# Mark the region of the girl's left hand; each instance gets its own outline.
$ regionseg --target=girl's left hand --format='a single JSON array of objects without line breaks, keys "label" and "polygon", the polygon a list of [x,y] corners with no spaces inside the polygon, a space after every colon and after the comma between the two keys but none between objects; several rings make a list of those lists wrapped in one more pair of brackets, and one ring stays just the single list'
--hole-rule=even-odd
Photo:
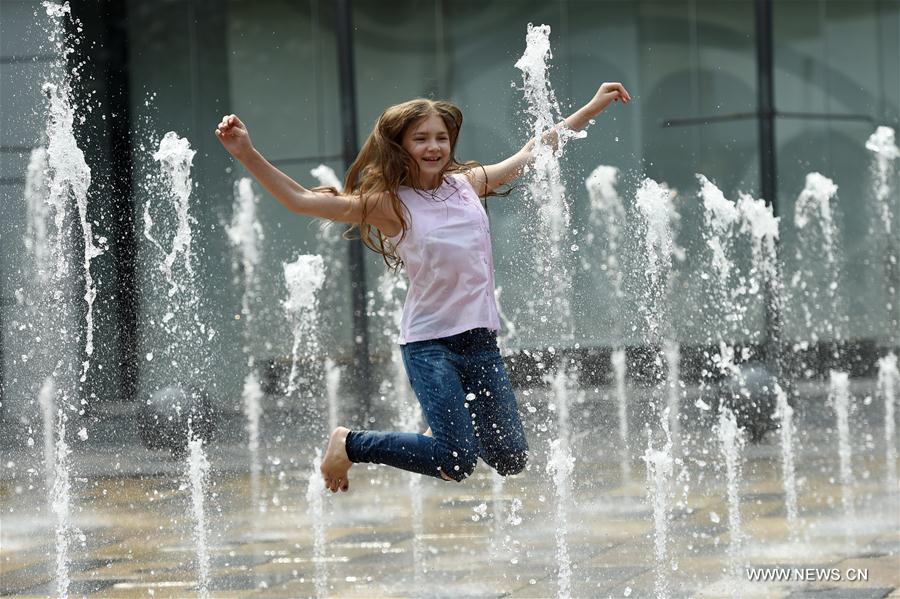
[{"label": "girl's left hand", "polygon": [[631,96],[621,83],[617,82],[605,82],[600,87],[590,103],[598,113],[606,109],[613,102],[619,101],[627,103],[631,101]]}]

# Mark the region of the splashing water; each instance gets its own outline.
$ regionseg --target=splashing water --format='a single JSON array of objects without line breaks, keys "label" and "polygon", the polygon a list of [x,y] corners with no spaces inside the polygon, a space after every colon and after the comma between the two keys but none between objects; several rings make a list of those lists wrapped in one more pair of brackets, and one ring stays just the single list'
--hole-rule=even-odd
[{"label": "splashing water", "polygon": [[43,428],[44,452],[44,466],[48,492],[53,486],[53,480],[55,475],[54,422],[54,417],[55,405],[54,399],[57,393],[55,381],[52,376],[47,376],[40,389],[38,397],[38,403],[41,409]]},{"label": "splashing water", "polygon": [[725,198],[723,192],[702,174],[695,175],[701,184],[701,197],[703,201],[706,239],[708,247],[712,250],[713,255],[712,264],[722,286],[727,285],[733,268],[733,261],[729,255],[733,228],[738,219],[739,213],[736,205]]},{"label": "splashing water", "polygon": [[900,157],[900,149],[896,145],[894,128],[880,125],[871,135],[864,146],[873,153],[872,171],[873,175],[873,190],[885,234],[890,235],[892,227],[891,206],[891,185],[895,177],[896,169],[895,163]]},{"label": "splashing water", "polygon": [[[522,72],[524,94],[527,104],[526,112],[533,119],[529,129],[535,141],[533,149],[533,176],[529,188],[534,199],[540,202],[538,210],[543,228],[549,237],[551,252],[557,252],[569,223],[569,208],[565,196],[565,187],[561,179],[559,161],[568,138],[586,137],[586,131],[576,132],[556,125],[561,119],[561,111],[547,75],[548,68],[547,61],[552,58],[549,37],[551,28],[547,25],[533,26],[529,22],[526,37],[526,49],[514,66]],[[547,144],[546,134],[555,128],[558,140],[555,149]]]},{"label": "splashing water", "polygon": [[48,177],[49,166],[47,152],[45,148],[35,148],[31,152],[27,169],[24,197],[26,201],[26,233],[24,241],[26,249],[30,254],[35,267],[36,273],[40,281],[46,283],[48,279],[49,262],[47,220],[49,216],[48,205],[49,198]]},{"label": "splashing water", "polygon": [[321,186],[326,187],[332,187],[341,193],[343,187],[334,170],[326,165],[321,164],[311,170],[310,174],[318,180]]},{"label": "splashing water", "polygon": [[65,439],[66,431],[66,417],[62,409],[59,409],[56,417],[57,425],[54,462],[54,475],[50,498],[51,509],[55,517],[56,582],[58,596],[62,598],[67,597],[70,583],[69,574],[69,543],[72,530],[70,521],[71,503],[71,493],[68,458],[71,451]]},{"label": "splashing water", "polygon": [[[652,435],[648,435],[648,446],[642,458],[646,465],[647,485],[648,495],[653,509],[654,527],[655,583],[655,593],[657,597],[668,597],[668,579],[670,571],[675,567],[675,562],[670,558],[668,550],[668,528],[672,499],[672,483],[674,471],[674,460],[672,454],[672,442],[666,429],[667,438],[662,450],[654,449]],[[664,426],[669,420],[665,416],[662,420]]]},{"label": "splashing water", "polygon": [[850,421],[851,399],[849,389],[849,376],[847,372],[830,370],[830,379],[829,402],[835,413],[838,436],[838,447],[841,488],[841,498],[846,522],[848,542],[852,542],[852,522],[855,517],[854,495],[853,491],[854,481],[852,469],[852,447],[850,439]]},{"label": "splashing water", "polygon": [[644,302],[640,309],[644,314],[647,323],[650,342],[657,341],[661,338],[660,328],[661,323],[665,318],[664,310],[666,303],[673,257],[677,254],[674,237],[674,224],[677,219],[673,201],[673,192],[665,185],[648,178],[642,181],[636,193],[636,206],[642,222],[644,234],[645,257],[647,261],[646,274],[646,284],[644,288]]},{"label": "splashing water", "polygon": [[251,372],[245,377],[242,394],[243,410],[246,420],[246,428],[248,436],[247,446],[250,459],[250,471],[251,505],[254,510],[262,512],[260,484],[261,465],[259,455],[260,422],[262,410],[261,404],[263,393],[256,372]]},{"label": "splashing water", "polygon": [[799,229],[804,229],[815,218],[819,221],[824,239],[824,249],[827,263],[832,266],[836,263],[835,250],[836,227],[834,221],[831,203],[837,192],[838,187],[831,179],[816,172],[807,174],[805,186],[801,192],[795,204],[795,226]]},{"label": "splashing water", "polygon": [[[78,210],[84,245],[83,265],[85,284],[85,300],[87,305],[85,352],[88,358],[83,364],[81,382],[85,381],[93,350],[93,305],[97,294],[90,268],[92,259],[101,256],[104,252],[95,245],[91,222],[87,218],[87,196],[91,181],[91,172],[85,160],[84,154],[77,144],[74,133],[75,115],[71,104],[68,80],[59,85],[45,82],[44,89],[50,100],[49,113],[46,134],[48,139],[47,154],[47,163],[49,174],[50,205],[55,209],[57,234],[62,239],[66,214],[66,204],[71,196],[75,200]],[[64,275],[67,269],[58,262],[57,271],[59,276]],[[59,254],[58,261],[64,261],[66,256]]]},{"label": "splashing water", "polygon": [[501,355],[506,355],[511,352],[510,345],[516,341],[518,333],[515,325],[506,315],[502,308],[501,300],[502,290],[502,286],[496,286],[494,292],[497,309],[499,318],[502,325],[503,334],[499,335],[497,340]]},{"label": "splashing water", "polygon": [[776,399],[776,407],[774,416],[780,423],[779,433],[781,449],[782,477],[785,494],[785,504],[790,540],[794,543],[798,543],[800,539],[796,475],[794,461],[795,452],[794,447],[794,440],[796,432],[793,422],[793,408],[789,405],[787,393],[777,384],[775,389]]},{"label": "splashing water", "polygon": [[663,353],[667,366],[667,411],[669,418],[669,426],[675,451],[679,451],[680,447],[680,403],[683,384],[681,380],[680,367],[680,346],[677,342],[666,340],[663,343]]},{"label": "splashing water", "polygon": [[321,450],[316,448],[316,454],[313,460],[306,492],[307,512],[312,525],[313,537],[313,560],[315,564],[315,574],[314,581],[317,598],[327,597],[328,591],[328,583],[326,561],[326,527],[323,495],[325,491],[322,481],[320,468],[322,460]]},{"label": "splashing water", "polygon": [[884,433],[886,449],[885,455],[887,470],[886,482],[890,493],[896,495],[898,490],[897,456],[895,424],[895,413],[896,405],[900,399],[900,373],[897,355],[892,352],[878,360],[877,393],[884,403],[885,415],[885,428]]},{"label": "splashing water", "polygon": [[235,187],[233,213],[231,225],[226,228],[228,239],[235,251],[235,257],[232,264],[233,270],[241,275],[243,282],[242,305],[241,314],[248,322],[252,320],[251,304],[258,294],[259,284],[257,268],[261,260],[261,243],[264,239],[262,226],[256,215],[257,207],[260,200],[259,194],[255,193],[250,179],[245,177],[236,182]]},{"label": "splashing water", "polygon": [[728,551],[729,559],[729,575],[735,585],[739,579],[742,570],[743,552],[743,533],[741,520],[739,486],[741,478],[741,454],[744,444],[743,435],[731,410],[725,408],[720,411],[717,429],[717,435],[724,460],[726,469],[730,542]]},{"label": "splashing water", "polygon": [[[767,204],[763,199],[755,199],[746,194],[741,194],[737,206],[741,219],[741,232],[750,235],[751,241],[752,262],[753,274],[757,274],[771,283],[777,279],[777,257],[775,244],[779,238],[779,229],[780,217],[775,217],[772,206]],[[751,288],[750,292],[756,294],[761,286],[754,276],[753,283],[755,287]]]},{"label": "splashing water", "polygon": [[556,553],[558,568],[558,580],[557,597],[571,597],[571,585],[572,567],[568,549],[568,526],[567,515],[568,507],[571,497],[571,476],[574,469],[575,459],[572,455],[569,448],[563,439],[556,439],[551,442],[548,462],[546,466],[547,472],[552,476],[557,495],[556,514]]},{"label": "splashing water", "polygon": [[626,352],[622,347],[613,351],[611,357],[614,374],[618,421],[618,428],[621,451],[621,468],[623,480],[627,482],[631,480],[630,439],[629,432],[627,410],[628,399],[626,385]]},{"label": "splashing water", "polygon": [[205,514],[205,494],[208,482],[209,464],[203,446],[203,440],[194,437],[189,420],[188,425],[188,453],[186,467],[187,481],[190,489],[191,507],[191,513],[193,520],[193,539],[195,546],[198,574],[198,595],[205,598],[209,596],[209,586],[210,558],[208,548],[206,515]]},{"label": "splashing water", "polygon": [[[590,214],[591,231],[605,231],[606,246],[603,256],[607,275],[613,286],[614,295],[620,302],[623,295],[623,275],[618,255],[621,242],[622,230],[627,220],[623,202],[616,191],[619,169],[612,166],[600,165],[591,172],[585,182],[589,196],[591,209]],[[595,233],[591,232],[587,234],[590,240]],[[620,326],[618,319],[616,325]]]},{"label": "splashing water", "polygon": [[[189,199],[192,187],[191,171],[193,159],[196,152],[190,148],[190,142],[170,130],[160,142],[159,148],[153,155],[153,159],[160,163],[160,170],[170,186],[173,204],[177,218],[177,227],[171,249],[164,259],[162,269],[170,286],[169,293],[170,297],[177,293],[179,288],[173,277],[173,269],[180,256],[188,276],[193,277],[193,267],[191,261],[191,246],[192,238],[190,226],[193,220],[189,213]],[[150,234],[147,226],[149,210],[145,206],[145,236]]]},{"label": "splashing water", "polygon": [[339,412],[339,397],[341,373],[341,369],[330,357],[325,359],[325,386],[328,409],[328,430],[333,430],[338,426]]},{"label": "splashing water", "polygon": [[[317,295],[325,280],[325,269],[323,259],[320,255],[301,255],[292,263],[283,263],[283,270],[288,296],[283,305],[285,311],[292,324],[293,341],[292,352],[292,364],[286,393],[289,397],[297,388],[297,380],[299,376],[299,361],[301,353],[301,344],[306,343],[308,349],[312,350],[317,344],[316,336],[318,318]],[[307,356],[312,352],[306,352]]]}]

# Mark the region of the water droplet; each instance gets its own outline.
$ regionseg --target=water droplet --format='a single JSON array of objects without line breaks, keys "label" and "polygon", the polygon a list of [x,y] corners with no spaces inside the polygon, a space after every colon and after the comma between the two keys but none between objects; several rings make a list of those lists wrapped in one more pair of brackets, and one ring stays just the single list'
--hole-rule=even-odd
[{"label": "water droplet", "polygon": [[148,352],[146,355],[146,360],[148,361],[152,361],[154,356],[152,352]]}]

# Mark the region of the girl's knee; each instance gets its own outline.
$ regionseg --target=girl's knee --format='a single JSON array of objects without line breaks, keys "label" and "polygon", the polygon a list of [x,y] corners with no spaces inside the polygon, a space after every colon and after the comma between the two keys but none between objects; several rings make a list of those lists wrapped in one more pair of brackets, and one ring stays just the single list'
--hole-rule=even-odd
[{"label": "girl's knee", "polygon": [[503,476],[509,476],[521,473],[525,468],[527,464],[528,453],[527,446],[521,449],[507,454],[494,466],[496,471]]},{"label": "girl's knee", "polygon": [[462,448],[448,448],[441,451],[437,461],[438,461],[441,473],[457,482],[462,481],[473,473],[477,465],[478,456],[476,451],[472,449]]}]

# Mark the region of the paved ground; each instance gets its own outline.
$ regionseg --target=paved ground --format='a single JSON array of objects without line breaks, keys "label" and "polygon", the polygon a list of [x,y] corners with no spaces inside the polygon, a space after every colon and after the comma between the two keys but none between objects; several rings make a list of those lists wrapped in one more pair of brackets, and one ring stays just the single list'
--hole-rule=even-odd
[{"label": "paved ground", "polygon": [[[325,558],[315,558],[313,521],[306,495],[313,451],[301,443],[276,442],[268,433],[263,488],[265,513],[251,510],[245,450],[236,442],[215,442],[208,447],[213,469],[206,502],[211,562],[210,595],[217,597],[301,597],[318,595],[364,597],[556,597],[560,582],[559,538],[564,540],[571,560],[572,597],[650,597],[654,595],[654,524],[638,447],[632,447],[632,478],[623,480],[607,392],[589,390],[572,411],[572,445],[576,459],[571,500],[565,505],[566,532],[560,533],[558,496],[546,467],[546,450],[555,432],[553,416],[540,392],[520,396],[521,403],[539,407],[527,414],[533,457],[528,470],[501,485],[484,464],[462,485],[418,478],[423,516],[417,523],[412,477],[381,467],[354,466],[350,494],[324,495]],[[865,404],[866,382],[853,388],[860,407],[853,415],[854,519],[848,520],[842,511],[833,420],[819,395],[811,392],[798,412],[798,472],[802,541],[788,542],[777,434],[745,449],[740,494],[744,542],[737,562],[748,567],[824,568],[833,580],[803,583],[794,569],[788,582],[751,582],[743,568],[736,579],[727,576],[730,540],[724,466],[708,421],[686,413],[685,468],[677,486],[669,531],[670,559],[665,578],[672,597],[900,597],[900,508],[884,482],[883,423],[877,406]],[[98,597],[180,597],[197,595],[196,549],[191,536],[190,491],[180,474],[182,463],[131,444],[124,448],[106,446],[77,449],[73,456],[72,518],[79,531],[71,543],[70,595]],[[22,596],[55,596],[55,539],[40,472],[28,472],[29,452],[13,452],[3,458],[0,594]],[[864,574],[869,580],[853,581],[847,577]]]}]

